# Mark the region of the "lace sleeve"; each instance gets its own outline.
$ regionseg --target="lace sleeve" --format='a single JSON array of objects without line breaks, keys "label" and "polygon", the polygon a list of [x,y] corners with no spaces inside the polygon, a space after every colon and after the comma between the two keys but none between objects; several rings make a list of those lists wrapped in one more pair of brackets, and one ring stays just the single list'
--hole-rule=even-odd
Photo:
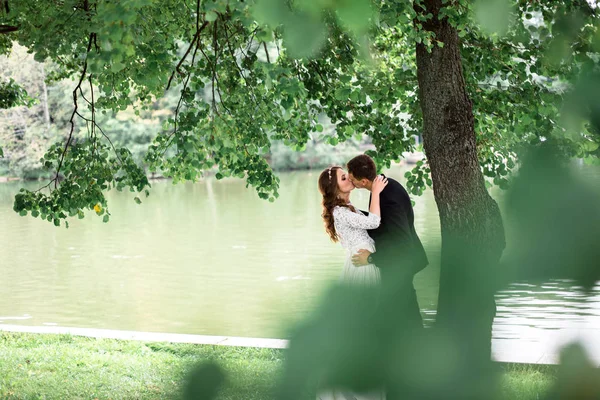
[{"label": "lace sleeve", "polygon": [[339,222],[355,228],[368,229],[376,229],[380,224],[381,219],[378,215],[371,213],[367,215],[360,214],[352,211],[348,208],[344,207],[336,207],[333,212],[334,219]]}]

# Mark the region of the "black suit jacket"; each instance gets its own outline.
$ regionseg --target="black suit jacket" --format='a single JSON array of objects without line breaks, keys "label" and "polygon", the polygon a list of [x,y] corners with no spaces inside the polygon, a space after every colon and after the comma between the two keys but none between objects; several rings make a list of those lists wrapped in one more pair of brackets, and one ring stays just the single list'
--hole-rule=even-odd
[{"label": "black suit jacket", "polygon": [[428,265],[428,260],[423,246],[415,230],[414,223],[414,213],[410,198],[404,187],[394,179],[388,178],[388,184],[380,194],[381,222],[380,226],[376,229],[368,231],[369,235],[375,240],[376,252],[372,254],[372,259],[376,266],[382,269],[382,274],[389,272],[401,270],[407,273],[415,274]]}]

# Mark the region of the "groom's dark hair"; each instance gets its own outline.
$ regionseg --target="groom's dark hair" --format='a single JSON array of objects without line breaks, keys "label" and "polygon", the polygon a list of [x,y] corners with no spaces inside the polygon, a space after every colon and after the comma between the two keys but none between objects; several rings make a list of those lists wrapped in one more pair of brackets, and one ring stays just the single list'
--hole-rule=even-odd
[{"label": "groom's dark hair", "polygon": [[361,154],[351,159],[347,164],[348,172],[352,174],[356,179],[367,179],[372,182],[376,177],[377,173],[377,169],[375,164],[372,158],[365,154]]}]

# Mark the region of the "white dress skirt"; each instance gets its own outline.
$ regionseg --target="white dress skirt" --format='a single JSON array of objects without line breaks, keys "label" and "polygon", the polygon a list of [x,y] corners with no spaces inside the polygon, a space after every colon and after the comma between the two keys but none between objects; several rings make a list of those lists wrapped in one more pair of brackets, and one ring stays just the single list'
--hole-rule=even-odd
[{"label": "white dress skirt", "polygon": [[369,264],[362,266],[355,266],[352,262],[352,256],[357,253],[359,249],[365,249],[373,253],[375,252],[375,247],[371,239],[371,242],[366,242],[353,247],[352,249],[346,251],[347,255],[345,261],[343,270],[340,279],[341,283],[359,287],[372,287],[380,284],[380,270],[373,264]]},{"label": "white dress skirt", "polygon": [[[334,224],[339,240],[347,255],[340,279],[342,284],[366,288],[380,285],[380,271],[375,265],[355,266],[352,262],[352,256],[362,249],[368,249],[371,253],[375,252],[375,244],[372,238],[368,235],[367,230],[377,228],[380,223],[380,217],[371,213],[365,215],[358,211],[354,211],[346,207],[336,207],[333,212]],[[320,391],[317,395],[317,400],[385,400],[385,394],[383,390],[379,390],[367,393],[358,393],[343,389],[329,389]]]}]

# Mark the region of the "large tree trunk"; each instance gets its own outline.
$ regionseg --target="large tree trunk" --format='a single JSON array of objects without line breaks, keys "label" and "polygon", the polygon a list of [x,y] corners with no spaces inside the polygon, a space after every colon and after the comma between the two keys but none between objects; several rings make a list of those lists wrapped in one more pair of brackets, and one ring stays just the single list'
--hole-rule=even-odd
[{"label": "large tree trunk", "polygon": [[438,308],[436,327],[455,340],[465,363],[473,366],[490,361],[491,327],[495,313],[494,290],[494,274],[505,244],[503,224],[498,206],[488,193],[478,161],[472,107],[467,91],[463,73],[458,32],[445,20],[439,21],[437,17],[443,0],[425,0],[426,11],[415,5],[417,12],[425,14],[432,13],[434,17],[424,24],[424,28],[435,33],[436,39],[445,43],[443,48],[435,46],[429,53],[423,44],[418,44],[416,52],[420,103],[424,119],[423,135],[425,152],[430,165],[435,199],[439,210],[442,236],[442,254]]}]

